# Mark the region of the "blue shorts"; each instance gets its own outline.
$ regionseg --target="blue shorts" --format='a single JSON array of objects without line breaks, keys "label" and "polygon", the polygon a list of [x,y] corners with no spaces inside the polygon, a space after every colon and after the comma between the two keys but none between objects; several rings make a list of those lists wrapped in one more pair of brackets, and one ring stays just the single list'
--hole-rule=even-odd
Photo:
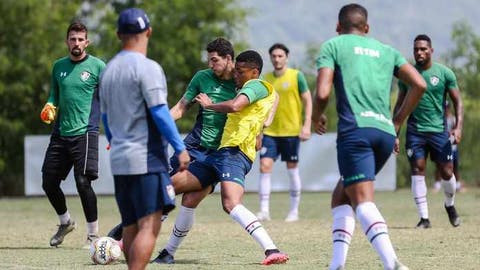
[{"label": "blue shorts", "polygon": [[139,219],[158,211],[162,211],[163,214],[166,214],[175,208],[175,192],[168,173],[149,173],[141,175],[114,175],[115,195],[122,219],[122,226],[126,226],[136,224]]},{"label": "blue shorts", "polygon": [[298,136],[292,137],[275,137],[264,135],[262,142],[262,147],[260,153],[260,158],[265,158],[263,157],[271,158],[275,161],[281,155],[281,161],[298,162],[299,158],[299,152],[300,140]]},{"label": "blue shorts", "polygon": [[189,171],[196,177],[197,177],[202,184],[214,185],[219,182],[226,181],[234,182],[244,186],[245,178],[246,174],[251,170],[252,163],[238,147],[226,147],[220,149],[207,157],[205,161],[198,161],[190,164]]},{"label": "blue shorts", "polygon": [[450,140],[448,132],[419,132],[415,131],[407,130],[405,147],[406,147],[407,156],[410,161],[414,161],[420,159],[426,159],[430,152],[430,159],[435,162],[442,163],[453,162],[452,147]]},{"label": "blue shorts", "polygon": [[347,186],[354,183],[364,181],[374,180],[376,175],[384,165],[392,153],[395,141],[395,136],[375,128],[358,128],[351,131],[339,134],[337,138],[337,159],[344,186]]},{"label": "blue shorts", "polygon": [[[207,156],[216,151],[216,150],[213,149],[209,149],[201,146],[196,146],[194,147],[187,145],[187,150],[190,156],[190,158],[191,162],[198,161],[204,161],[207,157]],[[172,176],[178,171],[179,164],[178,159],[176,155],[172,155],[170,159],[170,169],[169,173],[171,177]]]}]

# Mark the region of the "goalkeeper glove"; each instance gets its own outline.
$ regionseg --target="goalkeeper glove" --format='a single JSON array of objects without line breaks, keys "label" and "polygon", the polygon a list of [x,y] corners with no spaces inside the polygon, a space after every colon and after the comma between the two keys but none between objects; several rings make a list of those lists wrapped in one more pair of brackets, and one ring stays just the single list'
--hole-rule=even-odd
[{"label": "goalkeeper glove", "polygon": [[40,117],[43,122],[47,124],[49,124],[55,119],[56,113],[56,107],[51,103],[46,103],[42,110],[40,114]]}]

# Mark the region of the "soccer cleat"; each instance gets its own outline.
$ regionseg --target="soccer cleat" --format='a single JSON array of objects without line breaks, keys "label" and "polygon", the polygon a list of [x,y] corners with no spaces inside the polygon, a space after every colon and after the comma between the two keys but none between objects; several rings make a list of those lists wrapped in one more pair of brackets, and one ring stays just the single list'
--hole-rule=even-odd
[{"label": "soccer cleat", "polygon": [[428,218],[427,219],[421,218],[417,225],[416,226],[417,229],[424,229],[431,228],[431,224]]},{"label": "soccer cleat", "polygon": [[281,264],[282,264],[286,263],[289,259],[288,255],[279,251],[278,249],[268,249],[270,250],[266,250],[265,253],[266,258],[262,261],[262,265]]},{"label": "soccer cleat", "polygon": [[401,263],[397,260],[395,261],[395,265],[393,269],[394,270],[409,270],[409,268]]},{"label": "soccer cleat", "polygon": [[454,206],[455,205],[450,206],[446,206],[445,204],[445,208],[447,212],[449,219],[450,222],[453,227],[457,227],[460,225],[461,221],[458,215]]},{"label": "soccer cleat", "polygon": [[257,217],[259,221],[269,221],[271,220],[270,216],[268,212],[266,212],[260,211],[262,212],[258,212],[256,216]]},{"label": "soccer cleat", "polygon": [[61,244],[62,244],[63,241],[65,236],[69,233],[75,229],[76,225],[74,221],[70,219],[68,223],[66,224],[62,224],[58,225],[58,231],[54,234],[50,240],[50,246],[54,246],[56,247]]},{"label": "soccer cleat", "polygon": [[88,233],[87,238],[85,242],[85,246],[84,244],[83,249],[90,249],[91,244],[98,238],[99,238],[99,236],[94,234],[89,234]]},{"label": "soccer cleat", "polygon": [[171,254],[170,255],[166,249],[163,249],[159,254],[152,262],[160,264],[175,264],[175,262],[174,258]]},{"label": "soccer cleat", "polygon": [[107,235],[107,236],[112,238],[118,241],[122,239],[122,235],[123,229],[122,224],[120,223],[110,230],[110,231]]},{"label": "soccer cleat", "polygon": [[285,222],[295,222],[299,220],[298,213],[296,212],[289,212],[289,213],[285,219]]}]

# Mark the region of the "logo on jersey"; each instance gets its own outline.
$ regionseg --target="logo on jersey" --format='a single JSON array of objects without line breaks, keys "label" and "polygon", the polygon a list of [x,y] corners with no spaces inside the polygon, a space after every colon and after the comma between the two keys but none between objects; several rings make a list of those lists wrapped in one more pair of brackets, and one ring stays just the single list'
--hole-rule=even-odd
[{"label": "logo on jersey", "polygon": [[413,151],[410,147],[408,150],[407,148],[407,155],[408,157],[412,157],[413,153]]},{"label": "logo on jersey", "polygon": [[436,86],[439,82],[440,81],[438,77],[434,76],[433,76],[431,77],[430,78],[430,83],[434,86]]},{"label": "logo on jersey", "polygon": [[83,71],[80,75],[81,80],[84,81],[88,80],[90,76],[90,73],[86,71]]},{"label": "logo on jersey", "polygon": [[288,82],[283,82],[282,87],[284,89],[286,89],[290,87],[290,83]]},{"label": "logo on jersey", "polygon": [[222,85],[220,85],[216,87],[213,87],[215,93],[216,92],[217,93],[221,91],[222,87]]},{"label": "logo on jersey", "polygon": [[60,72],[60,75],[58,76],[62,77],[66,77],[67,76],[67,72]]},{"label": "logo on jersey", "polygon": [[169,185],[166,186],[166,190],[168,195],[171,200],[174,200],[175,198],[175,192],[173,186],[169,184]]}]

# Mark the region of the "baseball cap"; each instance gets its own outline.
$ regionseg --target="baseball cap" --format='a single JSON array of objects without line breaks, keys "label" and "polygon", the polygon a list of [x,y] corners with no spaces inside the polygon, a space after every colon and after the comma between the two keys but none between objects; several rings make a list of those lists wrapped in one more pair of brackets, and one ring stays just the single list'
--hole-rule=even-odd
[{"label": "baseball cap", "polygon": [[122,34],[135,34],[140,33],[146,30],[150,27],[150,22],[146,14],[142,9],[136,8],[129,8],[122,11],[119,16],[117,23],[118,28],[117,31]]}]

